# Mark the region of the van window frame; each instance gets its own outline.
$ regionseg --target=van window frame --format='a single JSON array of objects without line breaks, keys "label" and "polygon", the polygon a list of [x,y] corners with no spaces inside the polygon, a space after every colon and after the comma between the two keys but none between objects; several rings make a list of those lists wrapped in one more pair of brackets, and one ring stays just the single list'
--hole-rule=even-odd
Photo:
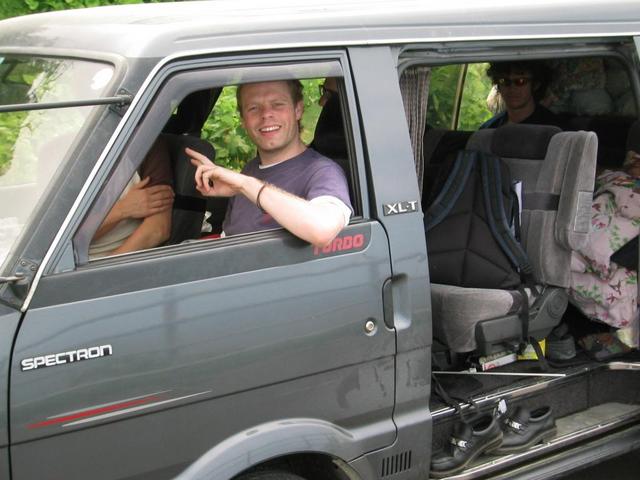
[{"label": "van window frame", "polygon": [[[565,59],[585,57],[610,57],[622,63],[628,71],[637,70],[638,66],[634,64],[634,58],[630,58],[624,50],[628,45],[637,46],[640,42],[633,43],[639,37],[620,36],[603,38],[574,38],[560,39],[556,38],[506,41],[478,41],[407,45],[401,52],[398,59],[398,71],[399,77],[404,70],[419,65],[438,67],[458,64],[462,68],[471,64],[484,63],[493,61],[526,60]],[[454,101],[454,115],[455,125],[450,126],[451,130],[459,130],[459,119],[458,110],[461,106],[464,86],[463,80],[463,89],[457,89]],[[637,76],[629,76],[635,99],[637,112],[640,116],[640,84],[636,80]]]},{"label": "van window frame", "polygon": [[144,157],[146,152],[161,131],[174,107],[189,93],[199,90],[255,81],[295,78],[317,78],[329,76],[340,77],[340,96],[349,154],[349,181],[354,197],[352,201],[356,214],[352,217],[350,225],[369,217],[369,210],[364,163],[363,143],[361,138],[354,92],[346,53],[342,49],[323,52],[310,52],[252,55],[219,59],[200,59],[182,60],[166,66],[154,79],[155,87],[150,87],[146,102],[123,131],[122,149],[114,156],[110,166],[109,179],[95,189],[101,192],[96,195],[73,236],[75,268],[89,268],[93,266],[174,254],[196,248],[214,248],[218,245],[256,240],[283,234],[284,228],[246,234],[217,240],[192,243],[187,247],[183,244],[158,247],[92,261],[88,261],[88,245],[93,234]]}]

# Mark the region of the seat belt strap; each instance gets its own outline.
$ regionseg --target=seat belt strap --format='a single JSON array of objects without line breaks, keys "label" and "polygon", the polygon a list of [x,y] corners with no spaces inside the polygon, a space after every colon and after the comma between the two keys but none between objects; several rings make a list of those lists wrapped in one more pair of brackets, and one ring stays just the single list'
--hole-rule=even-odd
[{"label": "seat belt strap", "polygon": [[440,192],[425,214],[424,222],[425,226],[425,231],[428,231],[442,221],[449,213],[464,190],[474,166],[477,152],[467,151],[459,151],[457,155],[450,173]]},{"label": "seat belt strap", "polygon": [[480,151],[483,192],[486,213],[490,229],[494,237],[505,254],[523,276],[532,275],[533,271],[526,253],[522,247],[516,240],[507,221],[502,194],[502,180],[500,170],[500,158]]}]

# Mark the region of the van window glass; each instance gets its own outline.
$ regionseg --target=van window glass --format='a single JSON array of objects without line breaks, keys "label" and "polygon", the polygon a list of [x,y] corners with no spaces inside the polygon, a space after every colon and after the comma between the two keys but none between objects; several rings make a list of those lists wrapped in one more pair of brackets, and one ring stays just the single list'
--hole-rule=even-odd
[{"label": "van window glass", "polygon": [[[28,218],[35,209],[43,193],[50,183],[72,144],[95,107],[82,107],[6,112],[0,112],[0,263],[1,265],[21,232]],[[105,64],[79,60],[9,55],[0,56],[0,106],[89,99],[102,96],[113,75],[113,68]]]}]

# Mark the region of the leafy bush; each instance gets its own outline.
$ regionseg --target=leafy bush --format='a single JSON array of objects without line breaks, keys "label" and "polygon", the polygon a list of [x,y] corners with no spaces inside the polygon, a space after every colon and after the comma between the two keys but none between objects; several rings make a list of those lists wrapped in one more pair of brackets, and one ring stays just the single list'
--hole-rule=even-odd
[{"label": "leafy bush", "polygon": [[[429,99],[427,110],[427,117],[429,125],[434,128],[469,130],[477,129],[484,121],[491,117],[486,102],[486,98],[491,88],[491,82],[486,73],[487,63],[471,64],[465,69],[463,65],[450,65],[433,68],[430,84]],[[462,97],[457,125],[453,124],[454,119],[456,94],[458,87],[462,88]]]},{"label": "leafy bush", "polygon": [[151,3],[157,3],[160,1],[170,1],[168,0],[3,0],[0,4],[0,19],[29,14],[60,10],[122,4]]},{"label": "leafy bush", "polygon": [[2,139],[0,143],[0,176],[6,172],[10,166],[14,151],[14,147],[19,134],[21,126],[28,112],[12,112],[10,113],[0,113],[0,139]]},{"label": "leafy bush", "polygon": [[450,66],[436,67],[432,69],[429,90],[429,97],[427,107],[427,122],[432,128],[450,129],[454,128],[453,124],[453,115],[455,107],[454,103],[456,95],[456,91],[461,71],[461,65],[448,65]]},{"label": "leafy bush", "polygon": [[492,115],[488,109],[486,99],[492,85],[491,81],[486,74],[487,66],[486,62],[481,64],[469,64],[466,74],[460,114],[458,125],[458,130],[473,130],[478,129],[480,125],[490,118]]},{"label": "leafy bush", "polygon": [[240,170],[246,162],[255,156],[255,147],[242,127],[237,109],[236,96],[236,87],[225,87],[220,95],[212,112],[202,130],[202,137],[214,145],[216,152],[216,163],[229,168]]}]

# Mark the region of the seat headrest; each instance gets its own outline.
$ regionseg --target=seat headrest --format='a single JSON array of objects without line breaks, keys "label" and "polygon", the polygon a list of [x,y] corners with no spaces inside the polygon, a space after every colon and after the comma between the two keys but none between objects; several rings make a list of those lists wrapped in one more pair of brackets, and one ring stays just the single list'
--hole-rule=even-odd
[{"label": "seat headrest", "polygon": [[194,177],[196,169],[191,163],[184,149],[188,147],[203,154],[213,161],[215,160],[215,149],[209,142],[197,137],[185,135],[162,134],[167,142],[172,163],[174,178],[174,187],[176,194],[200,196],[195,187]]},{"label": "seat headrest", "polygon": [[339,95],[333,95],[323,107],[316,126],[312,146],[315,150],[329,158],[334,159],[344,159],[348,158],[347,142],[346,141],[341,110]]},{"label": "seat headrest", "polygon": [[507,158],[536,159],[544,159],[551,139],[555,135],[561,132],[560,128],[553,126],[541,125],[509,124],[498,128],[494,132],[491,147],[492,153],[500,157]]}]

